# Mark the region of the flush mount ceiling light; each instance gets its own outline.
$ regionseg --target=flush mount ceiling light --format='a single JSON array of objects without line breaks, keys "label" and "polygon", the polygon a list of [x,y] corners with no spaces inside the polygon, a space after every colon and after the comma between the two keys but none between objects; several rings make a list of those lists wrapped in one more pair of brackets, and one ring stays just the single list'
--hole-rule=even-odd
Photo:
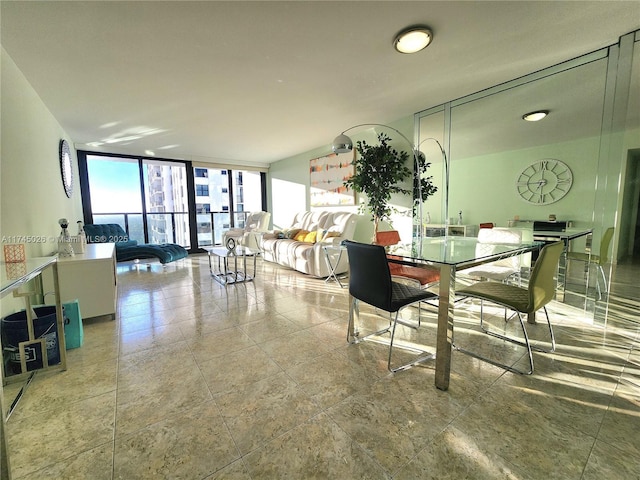
[{"label": "flush mount ceiling light", "polygon": [[541,110],[539,111],[531,112],[524,115],[521,117],[526,121],[535,122],[541,120],[546,117],[549,113],[549,111],[547,110]]},{"label": "flush mount ceiling light", "polygon": [[406,29],[397,34],[393,43],[394,47],[398,52],[407,54],[411,53],[415,53],[424,49],[430,44],[433,38],[433,35],[430,29],[424,26],[414,26]]}]

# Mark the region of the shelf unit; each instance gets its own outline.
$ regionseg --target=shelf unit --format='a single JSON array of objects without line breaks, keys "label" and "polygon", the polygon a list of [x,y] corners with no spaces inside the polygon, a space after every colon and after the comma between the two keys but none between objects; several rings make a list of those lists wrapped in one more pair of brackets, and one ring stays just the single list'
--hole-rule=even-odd
[{"label": "shelf unit", "polygon": [[445,231],[447,236],[456,236],[473,237],[477,236],[478,230],[478,225],[455,225],[435,224],[427,224],[425,227],[425,236],[432,237],[445,236]]}]

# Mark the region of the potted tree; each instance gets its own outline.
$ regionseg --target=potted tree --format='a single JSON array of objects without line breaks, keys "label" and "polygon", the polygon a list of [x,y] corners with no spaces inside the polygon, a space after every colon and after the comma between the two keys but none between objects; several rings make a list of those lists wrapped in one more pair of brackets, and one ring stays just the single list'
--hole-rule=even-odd
[{"label": "potted tree", "polygon": [[[370,145],[365,141],[358,141],[356,149],[359,155],[355,162],[355,174],[343,183],[355,191],[367,195],[367,203],[360,208],[368,208],[373,217],[373,243],[375,241],[380,221],[389,219],[394,210],[389,203],[392,194],[401,194],[408,195],[413,193],[402,185],[405,180],[412,176],[412,171],[407,165],[409,154],[403,151],[399,152],[390,145],[391,138],[382,132],[377,135],[379,145]],[[434,192],[436,188],[431,184],[431,177],[421,178],[422,195],[423,200]],[[426,171],[426,164],[416,167],[421,173]],[[417,180],[412,187],[417,188]]]}]

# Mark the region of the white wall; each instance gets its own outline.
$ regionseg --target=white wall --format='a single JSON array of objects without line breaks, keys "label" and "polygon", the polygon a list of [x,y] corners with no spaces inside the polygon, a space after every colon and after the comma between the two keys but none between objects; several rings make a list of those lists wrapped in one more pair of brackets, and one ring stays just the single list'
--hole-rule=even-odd
[{"label": "white wall", "polygon": [[[58,248],[54,240],[60,230],[57,219],[66,217],[75,229],[75,222],[82,219],[82,211],[79,186],[77,178],[77,160],[72,147],[75,177],[73,195],[68,199],[62,185],[58,155],[59,141],[64,138],[73,146],[73,143],[3,48],[1,54],[1,129],[0,133],[1,147],[0,182],[0,235],[4,243],[11,243],[15,240],[25,240],[27,257],[51,255]],[[2,314],[16,308],[16,304],[10,296],[2,300]],[[27,242],[36,239],[35,243]]]}]

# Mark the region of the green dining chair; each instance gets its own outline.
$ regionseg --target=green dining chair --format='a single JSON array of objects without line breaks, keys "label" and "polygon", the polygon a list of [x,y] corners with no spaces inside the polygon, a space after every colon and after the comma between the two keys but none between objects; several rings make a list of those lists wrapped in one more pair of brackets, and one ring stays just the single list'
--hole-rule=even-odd
[{"label": "green dining chair", "polygon": [[[529,360],[529,371],[523,371],[454,345],[457,350],[516,373],[525,374],[532,374],[534,370],[532,349],[548,353],[555,351],[555,339],[546,306],[555,296],[556,290],[556,283],[554,278],[564,246],[563,242],[556,242],[543,247],[533,268],[527,288],[498,282],[479,282],[457,291],[460,296],[470,297],[480,299],[481,303],[480,316],[480,326],[485,333],[505,340],[526,347]],[[524,341],[494,332],[485,328],[483,320],[483,305],[484,301],[495,303],[516,312],[524,335]],[[544,309],[550,335],[551,343],[550,351],[531,346],[522,315],[535,316],[535,312]]]},{"label": "green dining chair", "polygon": [[[567,259],[569,261],[574,260],[583,262],[589,266],[596,265],[602,278],[604,293],[607,293],[607,282],[603,266],[607,264],[609,260],[608,255],[609,249],[614,232],[614,227],[609,227],[605,232],[600,243],[599,255],[584,253],[586,252],[567,252]],[[602,298],[602,289],[600,286],[600,277],[596,275],[596,287],[598,295],[598,299]]]}]

